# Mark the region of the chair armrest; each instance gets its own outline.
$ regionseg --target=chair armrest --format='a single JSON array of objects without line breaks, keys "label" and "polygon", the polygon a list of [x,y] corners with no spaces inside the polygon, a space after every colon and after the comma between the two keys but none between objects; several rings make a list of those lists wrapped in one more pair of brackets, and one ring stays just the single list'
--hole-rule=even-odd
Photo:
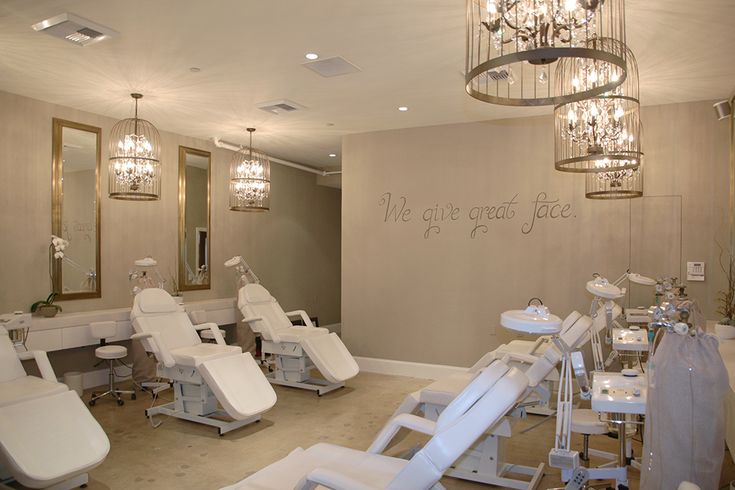
[{"label": "chair armrest", "polygon": [[314,326],[305,310],[295,310],[293,311],[287,312],[285,313],[287,317],[289,317],[300,316],[305,326],[309,327],[313,327]]},{"label": "chair armrest", "polygon": [[435,422],[412,414],[404,413],[389,420],[371,445],[367,451],[368,453],[379,454],[383,452],[396,434],[402,427],[428,435],[434,435],[436,424]]},{"label": "chair armrest", "polygon": [[529,354],[525,354],[509,351],[500,351],[498,357],[498,358],[504,360],[502,361],[506,363],[515,361],[529,364],[533,364],[534,362],[538,361],[540,357]]},{"label": "chair armrest", "polygon": [[[253,331],[262,335],[264,339],[266,339],[277,344],[281,343],[280,338],[275,330],[271,328],[268,319],[263,317],[248,317],[243,319],[244,322],[247,323],[258,321],[262,321],[266,326],[266,328],[257,329],[257,330],[253,328]],[[269,339],[266,338],[269,336],[273,337]],[[265,330],[266,335],[263,334]]]},{"label": "chair armrest", "polygon": [[376,487],[370,485],[338,472],[330,469],[317,467],[306,476],[306,480],[301,487],[302,490],[309,490],[314,489],[319,485],[336,490],[374,490]]},{"label": "chair armrest", "polygon": [[220,329],[218,324],[213,322],[201,323],[203,324],[194,325],[194,328],[198,331],[210,329],[215,340],[217,344],[222,345],[226,345],[225,341],[221,334]]},{"label": "chair armrest", "polygon": [[136,333],[131,336],[131,340],[142,340],[147,339],[158,361],[163,363],[165,367],[172,368],[176,363],[169,351],[165,347],[161,339],[159,332],[150,332],[148,333]]},{"label": "chair armrest", "polygon": [[48,359],[46,351],[34,350],[35,351],[30,351],[18,353],[18,356],[21,361],[34,359],[37,365],[42,378],[48,381],[59,382]]}]

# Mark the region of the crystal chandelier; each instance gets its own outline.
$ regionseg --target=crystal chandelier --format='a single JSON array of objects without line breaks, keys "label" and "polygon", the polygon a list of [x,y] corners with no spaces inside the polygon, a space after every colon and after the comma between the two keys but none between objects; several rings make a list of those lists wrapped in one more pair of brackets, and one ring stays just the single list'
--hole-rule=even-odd
[{"label": "crystal chandelier", "polygon": [[246,128],[250,135],[250,143],[247,150],[241,149],[234,153],[230,168],[230,210],[239,211],[265,211],[269,210],[270,186],[270,163],[267,155],[253,149],[252,138],[255,128]]},{"label": "crystal chandelier", "polygon": [[[486,102],[505,105],[528,106],[559,104],[607,92],[622,82],[626,75],[625,52],[619,48],[625,43],[624,12],[624,0],[467,0],[467,39],[465,72],[466,91],[473,97]],[[551,77],[555,62],[565,59],[594,61],[599,67],[615,74],[615,78],[602,79],[579,86],[575,91],[570,87],[556,88]],[[591,44],[592,40],[605,37],[617,40],[620,44]]]},{"label": "crystal chandelier", "polygon": [[632,169],[613,170],[608,172],[586,173],[585,192],[585,197],[591,199],[625,199],[643,197],[643,166]]},{"label": "crystal chandelier", "polygon": [[138,93],[132,93],[131,97],[135,100],[135,117],[119,121],[111,130],[109,152],[109,185],[108,189],[110,198],[126,200],[160,200],[161,169],[160,164],[160,137],[158,131],[150,122],[138,118],[138,102],[143,96]]},{"label": "crystal chandelier", "polygon": [[[641,163],[642,155],[641,142],[642,128],[640,117],[639,88],[637,64],[633,53],[623,45],[628,63],[627,76],[623,83],[606,93],[579,101],[557,105],[554,110],[555,128],[555,169],[566,172],[599,173],[599,178],[616,182],[623,178],[630,178],[633,172]],[[574,60],[561,60],[557,67],[555,76],[558,86],[566,86],[573,90],[594,80],[613,80],[618,74],[593,62]],[[592,45],[617,45],[617,41],[610,39],[593,40]]]}]

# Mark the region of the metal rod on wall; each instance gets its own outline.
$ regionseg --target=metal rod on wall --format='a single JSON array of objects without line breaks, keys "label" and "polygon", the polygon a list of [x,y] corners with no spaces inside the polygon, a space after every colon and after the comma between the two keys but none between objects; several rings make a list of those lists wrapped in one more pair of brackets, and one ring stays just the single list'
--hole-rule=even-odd
[{"label": "metal rod on wall", "polygon": [[[278,163],[282,165],[308,172],[321,176],[327,176],[341,174],[342,170],[334,171],[326,171],[297,163],[269,156],[269,160],[272,162]],[[232,143],[224,141],[217,137],[213,137],[213,141],[216,147],[227,149],[233,151],[238,151],[242,149],[242,146]]]}]

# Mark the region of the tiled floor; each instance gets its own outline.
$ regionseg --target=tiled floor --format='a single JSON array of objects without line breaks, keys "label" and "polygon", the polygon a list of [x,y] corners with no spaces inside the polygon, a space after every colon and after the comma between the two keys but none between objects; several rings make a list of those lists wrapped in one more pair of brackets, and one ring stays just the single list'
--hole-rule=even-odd
[{"label": "tiled floor", "polygon": [[[89,490],[147,488],[160,490],[171,488],[216,489],[233,483],[286,455],[297,446],[307,447],[318,442],[325,441],[360,449],[365,449],[406,394],[426,385],[428,381],[410,378],[361,373],[343,389],[318,397],[312,392],[289,388],[275,387],[278,397],[276,406],[266,413],[260,423],[250,425],[220,437],[214,428],[162,416],[163,423],[157,430],[150,427],[142,412],[151,402],[149,395],[139,395],[137,401],[126,401],[124,407],[118,407],[111,399],[99,401],[91,410],[108,434],[112,449],[103,464],[91,472]],[[553,444],[554,423],[553,419],[524,434],[519,431],[542,420],[540,416],[530,416],[514,426],[516,434],[510,441],[507,458],[514,463],[535,464],[546,461],[548,450]],[[441,483],[448,489],[489,488],[483,485],[445,477]],[[425,439],[411,434],[395,447],[389,449],[388,454],[400,454]],[[543,489],[560,486],[559,472],[548,468],[539,488]],[[618,441],[604,437],[595,437],[592,444],[599,449],[615,450]],[[723,481],[735,478],[735,468],[727,453]],[[638,471],[631,471],[631,488],[638,489]],[[171,391],[164,393],[164,400],[171,397]],[[581,448],[581,438],[573,443]],[[636,443],[636,451],[640,454],[640,445]]]}]

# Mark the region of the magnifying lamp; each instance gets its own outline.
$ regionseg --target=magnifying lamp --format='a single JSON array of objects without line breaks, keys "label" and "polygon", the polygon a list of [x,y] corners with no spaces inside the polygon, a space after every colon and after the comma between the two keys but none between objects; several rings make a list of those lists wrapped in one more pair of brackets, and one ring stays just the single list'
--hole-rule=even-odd
[{"label": "magnifying lamp", "polygon": [[527,308],[523,310],[510,310],[502,313],[500,323],[505,328],[516,332],[543,335],[553,335],[559,333],[562,325],[562,321],[558,316],[551,314],[548,308],[542,304],[529,304]]},{"label": "magnifying lamp", "polygon": [[586,285],[586,290],[596,297],[611,300],[618,299],[624,296],[624,293],[622,289],[615,285],[610,283],[607,279],[601,276],[597,276],[592,280],[588,281]]},{"label": "magnifying lamp", "polygon": [[640,274],[636,273],[628,273],[627,276],[628,280],[633,283],[645,286],[656,286],[656,280]]},{"label": "magnifying lamp", "polygon": [[134,296],[144,289],[151,288],[162,288],[165,282],[157,268],[157,261],[150,256],[145,257],[134,261],[135,268],[129,272],[129,283],[131,294]]},{"label": "magnifying lamp", "polygon": [[236,255],[224,262],[225,267],[230,268],[235,268],[236,288],[238,290],[247,284],[252,283],[259,284],[259,279],[247,263],[242,256]]},{"label": "magnifying lamp", "polygon": [[152,267],[157,265],[157,261],[151,257],[149,256],[144,257],[146,258],[135,260],[134,262],[135,266],[142,267]]},{"label": "magnifying lamp", "polygon": [[239,264],[244,261],[242,257],[240,256],[233,256],[233,257],[224,262],[225,267],[229,267],[228,268],[237,266]]}]

